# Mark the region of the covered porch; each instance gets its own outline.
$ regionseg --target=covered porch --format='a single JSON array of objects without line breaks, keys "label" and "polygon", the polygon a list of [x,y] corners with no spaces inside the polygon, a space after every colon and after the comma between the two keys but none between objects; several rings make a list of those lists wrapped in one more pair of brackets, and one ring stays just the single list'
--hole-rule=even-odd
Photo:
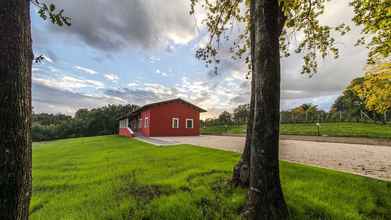
[{"label": "covered porch", "polygon": [[130,114],[128,118],[128,124],[129,128],[135,132],[135,133],[139,133],[141,128],[142,128],[142,122],[141,113],[139,112],[135,112],[135,114]]}]

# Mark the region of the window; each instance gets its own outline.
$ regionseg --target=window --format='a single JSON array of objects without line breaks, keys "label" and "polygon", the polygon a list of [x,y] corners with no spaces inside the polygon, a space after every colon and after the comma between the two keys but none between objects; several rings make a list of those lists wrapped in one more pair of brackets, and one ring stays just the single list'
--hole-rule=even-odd
[{"label": "window", "polygon": [[193,128],[193,119],[186,119],[186,128]]},{"label": "window", "polygon": [[149,127],[149,118],[147,117],[145,117],[144,127],[147,128]]},{"label": "window", "polygon": [[122,119],[124,120],[120,120],[119,123],[120,128],[126,128],[127,126],[127,119]]},{"label": "window", "polygon": [[179,128],[179,118],[172,118],[172,128]]}]

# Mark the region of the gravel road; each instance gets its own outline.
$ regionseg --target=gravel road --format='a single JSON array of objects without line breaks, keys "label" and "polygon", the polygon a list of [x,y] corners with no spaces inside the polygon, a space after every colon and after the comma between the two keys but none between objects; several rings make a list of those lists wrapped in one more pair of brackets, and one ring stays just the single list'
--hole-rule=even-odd
[{"label": "gravel road", "polygon": [[[332,143],[297,140],[284,140],[280,141],[280,159],[293,162],[313,165],[352,173],[371,177],[391,181],[391,147],[387,146],[360,144]],[[167,142],[189,144],[237,152],[242,152],[245,140],[244,137],[223,136],[201,135],[202,136],[182,137],[153,137],[156,139]]]}]

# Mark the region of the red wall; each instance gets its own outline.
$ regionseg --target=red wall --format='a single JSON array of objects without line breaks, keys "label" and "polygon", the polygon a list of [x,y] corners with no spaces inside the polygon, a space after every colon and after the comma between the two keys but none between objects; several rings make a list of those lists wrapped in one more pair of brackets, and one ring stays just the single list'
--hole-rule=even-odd
[{"label": "red wall", "polygon": [[125,136],[131,138],[134,136],[132,133],[131,134],[128,128],[120,128],[119,131],[119,135],[121,136]]},{"label": "red wall", "polygon": [[[153,106],[149,109],[150,123],[150,128],[148,132],[144,133],[145,136],[195,136],[200,134],[200,127],[199,112],[195,110],[190,106],[184,103],[180,102],[173,102],[164,104]],[[172,128],[172,118],[179,118],[179,128]],[[193,119],[193,128],[186,128],[186,119]]]},{"label": "red wall", "polygon": [[[145,136],[150,136],[151,120],[151,112],[150,110],[146,110],[142,112],[141,111],[140,117],[142,120],[141,124],[141,128],[138,130]],[[145,118],[148,117],[149,119],[149,127],[147,128],[145,128]]]}]

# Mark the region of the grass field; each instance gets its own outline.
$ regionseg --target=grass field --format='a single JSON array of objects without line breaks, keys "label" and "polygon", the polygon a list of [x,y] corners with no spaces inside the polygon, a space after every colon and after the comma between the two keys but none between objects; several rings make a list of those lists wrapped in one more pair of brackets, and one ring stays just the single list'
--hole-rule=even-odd
[{"label": "grass field", "polygon": [[[391,124],[381,125],[383,124],[365,123],[338,122],[333,123],[320,123],[320,135],[334,136],[355,137],[383,138],[391,139]],[[281,124],[280,133],[288,135],[304,135],[313,136],[317,135],[317,126],[313,123],[296,123],[294,124]],[[246,132],[246,128],[245,124],[240,126],[211,126],[203,129],[200,131],[204,134],[243,134]]]},{"label": "grass field", "polygon": [[[239,154],[185,145],[157,147],[134,140],[113,136],[70,139],[33,144],[33,196],[31,206],[31,219],[76,219],[194,219],[237,219],[245,201],[246,190],[231,187],[228,182],[233,166],[239,158]],[[391,216],[391,183],[323,169],[281,162],[281,171],[283,190],[288,204],[292,219],[386,219]]]}]

